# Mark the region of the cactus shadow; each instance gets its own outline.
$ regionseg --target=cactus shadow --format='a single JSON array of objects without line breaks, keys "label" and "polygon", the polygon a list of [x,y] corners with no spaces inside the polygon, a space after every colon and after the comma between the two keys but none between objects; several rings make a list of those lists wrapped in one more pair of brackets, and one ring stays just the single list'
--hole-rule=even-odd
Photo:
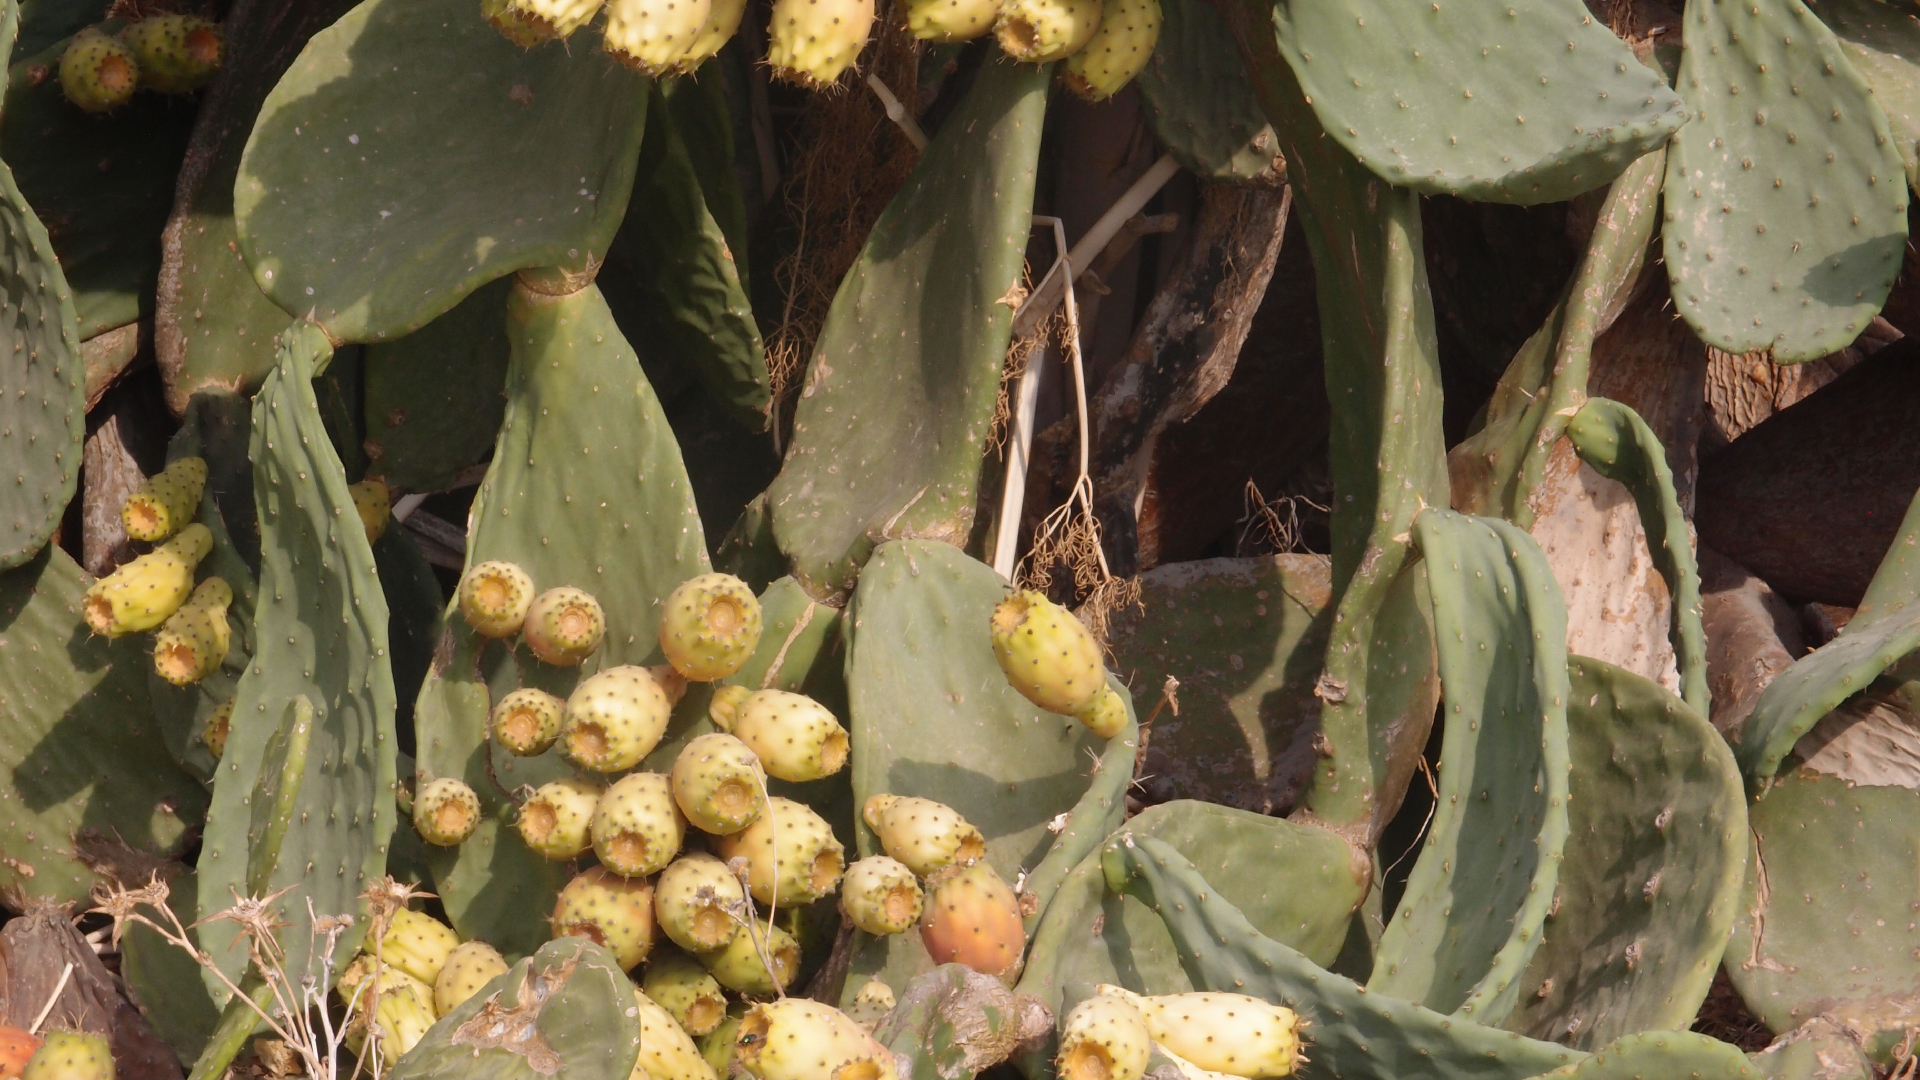
[{"label": "cactus shadow", "polygon": [[[1887,252],[1892,251],[1891,260],[1896,270],[1902,245],[1899,238],[1889,236],[1858,243],[1811,266],[1802,276],[1799,287],[1802,292],[1819,302],[1841,311],[1861,304],[1859,272],[1848,274],[1842,269],[1884,265],[1888,261]],[[1865,317],[1872,318],[1870,310]]]}]

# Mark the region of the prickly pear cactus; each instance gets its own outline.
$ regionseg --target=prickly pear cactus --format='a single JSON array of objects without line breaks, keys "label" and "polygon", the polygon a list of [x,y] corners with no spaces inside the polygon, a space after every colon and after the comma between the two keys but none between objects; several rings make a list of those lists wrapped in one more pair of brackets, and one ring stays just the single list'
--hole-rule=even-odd
[{"label": "prickly pear cactus", "polygon": [[511,280],[500,280],[480,287],[451,310],[409,335],[367,347],[364,364],[362,418],[369,473],[407,491],[433,491],[452,486],[462,470],[481,460],[492,445],[502,415],[509,350],[505,327],[505,311]]},{"label": "prickly pear cactus", "polygon": [[1259,103],[1243,66],[1220,61],[1234,51],[1233,39],[1222,17],[1208,4],[1194,0],[1163,0],[1163,20],[1151,60],[1135,81],[1156,137],[1186,168],[1211,179],[1225,181],[1273,180],[1279,151],[1276,137]]}]

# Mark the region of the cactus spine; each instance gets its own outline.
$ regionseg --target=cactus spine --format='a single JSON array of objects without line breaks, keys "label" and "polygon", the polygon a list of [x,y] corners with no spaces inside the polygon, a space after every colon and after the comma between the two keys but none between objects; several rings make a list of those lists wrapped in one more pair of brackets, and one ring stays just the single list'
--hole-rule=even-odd
[{"label": "cactus spine", "polygon": [[713,573],[698,576],[681,584],[667,597],[659,629],[660,645],[669,662],[692,681],[713,682],[736,673],[752,655],[762,633],[763,617],[758,599],[742,580],[727,574]]},{"label": "cactus spine", "polygon": [[719,853],[724,859],[745,858],[749,863],[748,891],[759,903],[790,907],[808,903],[832,892],[839,883],[844,865],[844,850],[826,822],[808,806],[775,796],[769,800],[768,810],[744,830],[715,840]]},{"label": "cactus spine", "polygon": [[673,797],[688,820],[698,828],[713,835],[727,835],[746,828],[765,810],[765,778],[758,758],[746,744],[734,736],[722,733],[709,733],[691,740],[676,758],[670,775]]},{"label": "cactus spine", "polygon": [[158,627],[186,601],[193,589],[194,570],[212,549],[212,534],[206,526],[195,523],[187,526],[156,550],[127,563],[89,588],[84,601],[84,617],[94,632],[110,638]]},{"label": "cactus spine", "polygon": [[668,778],[656,773],[635,773],[622,778],[609,788],[596,805],[590,829],[594,850],[602,865],[617,874],[632,877],[648,876],[665,868],[678,853],[684,840],[686,822],[673,799]]},{"label": "cactus spine", "polygon": [[630,971],[644,961],[656,938],[651,887],[644,879],[623,877],[600,867],[592,867],[572,879],[559,893],[552,917],[553,936],[583,936],[610,950],[623,968]]},{"label": "cactus spine", "polygon": [[[650,77],[673,71],[687,55],[708,19],[712,0],[608,0],[604,42],[605,51],[627,66]],[[669,601],[669,615],[674,611]]]},{"label": "cactus spine", "polygon": [[155,670],[167,681],[177,686],[193,685],[218,669],[228,654],[231,634],[227,613],[232,597],[231,587],[220,577],[209,577],[194,589],[188,600],[167,619],[156,636],[153,658]]},{"label": "cactus spine", "polygon": [[919,881],[905,864],[886,856],[873,856],[857,861],[847,868],[841,883],[841,908],[856,927],[871,934],[884,935],[904,933],[918,922],[923,911],[925,896]]},{"label": "cactus spine", "polygon": [[590,826],[594,810],[602,791],[597,783],[583,778],[568,777],[540,786],[520,809],[516,828],[531,849],[551,860],[562,861],[576,858],[591,849]]},{"label": "cactus spine", "polygon": [[448,847],[460,844],[472,834],[480,819],[481,809],[477,795],[470,786],[457,778],[442,777],[422,785],[414,797],[413,820],[417,832],[426,842],[439,846]]},{"label": "cactus spine", "polygon": [[534,599],[534,585],[530,576],[518,566],[506,561],[495,560],[481,563],[465,571],[458,589],[458,600],[462,615],[475,632],[489,638],[507,638],[520,632]]},{"label": "cactus spine", "polygon": [[198,457],[183,457],[172,462],[160,473],[148,478],[123,504],[121,516],[124,529],[131,539],[157,543],[173,535],[196,517],[209,472],[205,460]]},{"label": "cactus spine", "polygon": [[666,728],[671,709],[667,696],[646,668],[624,665],[603,670],[582,681],[565,703],[560,736],[562,750],[574,763],[599,772],[619,772],[634,767],[657,745]]},{"label": "cactus spine", "polygon": [[845,767],[849,752],[848,734],[829,710],[804,695],[769,689],[750,694],[739,707],[732,728],[733,734],[754,752],[769,775],[792,782],[810,781],[833,775]]}]

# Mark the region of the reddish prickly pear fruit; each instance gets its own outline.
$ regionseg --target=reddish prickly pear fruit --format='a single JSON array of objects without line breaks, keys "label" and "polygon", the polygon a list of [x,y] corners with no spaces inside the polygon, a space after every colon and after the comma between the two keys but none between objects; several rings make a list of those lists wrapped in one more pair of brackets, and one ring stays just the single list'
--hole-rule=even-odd
[{"label": "reddish prickly pear fruit", "polygon": [[184,603],[192,592],[195,568],[212,549],[212,534],[205,525],[190,524],[159,548],[124,565],[88,588],[82,610],[92,631],[109,638],[158,627]]},{"label": "reddish prickly pear fruit", "polygon": [[200,734],[201,741],[206,745],[216,760],[222,758],[229,731],[235,702],[235,698],[228,698],[209,715]]},{"label": "reddish prickly pear fruit", "polygon": [[369,543],[377,542],[385,533],[391,515],[390,492],[384,481],[378,478],[369,478],[349,486],[349,492],[363,526]]},{"label": "reddish prickly pear fruit", "polygon": [[471,836],[479,821],[481,808],[476,794],[470,786],[457,778],[442,777],[423,784],[414,798],[413,819],[416,830],[423,839],[432,844],[445,847],[457,846]]},{"label": "reddish prickly pear fruit", "polygon": [[695,1037],[707,1034],[717,1028],[725,1017],[727,1004],[722,987],[698,961],[677,949],[664,949],[655,953],[648,962],[641,987],[649,998],[665,1009],[687,1034]]},{"label": "reddish prickly pear fruit", "polygon": [[146,18],[128,27],[121,38],[132,51],[140,69],[142,85],[149,89],[171,94],[186,94],[204,87],[221,68],[224,58],[224,37],[219,25],[191,15],[164,15]]},{"label": "reddish prickly pear fruit", "polygon": [[558,587],[547,591],[536,597],[527,612],[522,632],[527,645],[539,660],[557,666],[577,666],[597,650],[606,630],[605,616],[598,602],[589,594],[576,588]]},{"label": "reddish prickly pear fruit", "polygon": [[210,577],[195,588],[187,601],[166,620],[157,634],[153,655],[155,669],[167,681],[177,686],[193,685],[218,669],[230,650],[230,631],[227,610],[232,600],[231,588],[220,577]]},{"label": "reddish prickly pear fruit", "polygon": [[537,789],[520,810],[517,827],[527,846],[550,860],[565,861],[579,857],[591,848],[590,827],[594,809],[602,790],[599,784],[581,777],[568,777],[548,783]]},{"label": "reddish prickly pear fruit", "polygon": [[985,855],[985,841],[980,832],[952,808],[931,800],[877,793],[868,799],[862,810],[863,819],[874,832],[888,855],[904,864],[916,875],[926,877],[945,867],[972,863]]},{"label": "reddish prickly pear fruit", "polygon": [[751,1074],[761,1080],[871,1080],[894,1075],[892,1055],[852,1018],[825,1004],[801,998],[788,998],[754,1006],[744,1019],[736,1037],[738,1062]]},{"label": "reddish prickly pear fruit", "polygon": [[955,43],[975,39],[992,30],[1000,9],[1000,0],[909,0],[904,9],[909,33],[918,39],[944,43]]},{"label": "reddish prickly pear fruit", "polygon": [[[998,603],[991,618],[991,636],[995,656],[1010,683],[1026,698],[1043,709],[1072,716],[1091,705],[1107,685],[1100,649],[1092,636],[1073,614],[1035,590],[1021,590]],[[1093,4],[1096,18],[1099,0],[1047,0],[1053,2]]]},{"label": "reddish prickly pear fruit", "polygon": [[561,890],[552,917],[553,936],[582,936],[610,950],[623,968],[630,971],[645,959],[656,938],[651,887],[645,879],[624,877],[595,866],[575,877]]},{"label": "reddish prickly pear fruit", "polygon": [[520,632],[534,598],[532,578],[516,564],[502,560],[479,563],[465,572],[458,588],[459,607],[467,623],[480,635],[491,638],[506,638]]},{"label": "reddish prickly pear fruit", "polygon": [[1131,82],[1144,68],[1151,57],[1160,32],[1162,13],[1158,0],[1103,0],[1101,20],[1096,32],[1083,48],[1068,58],[1064,80],[1069,88],[1083,99],[1096,102],[1110,97]]},{"label": "reddish prickly pear fruit", "polygon": [[631,69],[653,77],[668,73],[686,56],[710,14],[710,0],[608,0],[604,44],[605,51]]},{"label": "reddish prickly pear fruit", "polygon": [[666,867],[657,880],[655,892],[655,913],[659,925],[669,938],[684,949],[697,954],[709,954],[730,944],[741,927],[734,914],[749,917],[744,887],[726,864],[714,856],[699,852],[686,854]]},{"label": "reddish prickly pear fruit", "polygon": [[95,28],[87,28],[74,35],[59,61],[59,78],[64,96],[72,104],[89,113],[108,113],[131,99],[140,82],[140,72],[134,54],[124,44]]},{"label": "reddish prickly pear fruit", "polygon": [[666,694],[671,706],[677,706],[684,697],[689,685],[689,680],[669,664],[650,665],[647,670]]},{"label": "reddish prickly pear fruit", "polygon": [[920,925],[922,941],[936,964],[958,963],[1011,984],[1021,968],[1026,940],[1018,898],[1010,886],[983,860],[964,866],[949,867],[928,879],[929,894]]},{"label": "reddish prickly pear fruit", "polygon": [[849,748],[848,734],[829,710],[803,695],[776,690],[760,690],[747,697],[736,712],[732,732],[758,756],[767,773],[779,779],[801,783],[839,773],[848,760]]},{"label": "reddish prickly pear fruit", "polygon": [[758,902],[786,908],[807,904],[832,892],[839,882],[844,866],[844,850],[827,823],[806,805],[776,797],[769,799],[767,810],[743,831],[715,839],[717,851],[723,859],[745,858],[749,863],[748,891]]},{"label": "reddish prickly pear fruit", "polygon": [[597,803],[590,829],[594,850],[602,865],[617,874],[632,877],[648,876],[665,868],[678,853],[684,840],[686,823],[673,798],[667,776],[654,773],[634,773],[619,780],[606,791]]},{"label": "reddish prickly pear fruit", "polygon": [[446,1016],[497,977],[510,969],[499,952],[486,942],[476,940],[461,944],[449,954],[433,986],[434,1010],[437,1017]]},{"label": "reddish prickly pear fruit", "polygon": [[481,9],[483,17],[511,42],[524,48],[531,48],[555,37],[550,27],[544,21],[536,19],[516,8],[511,0],[482,0]]},{"label": "reddish prickly pear fruit", "polygon": [[451,953],[460,943],[453,929],[427,915],[406,909],[400,909],[394,913],[387,930],[379,942],[379,958],[430,986],[437,978]]},{"label": "reddish prickly pear fruit", "polygon": [[501,699],[492,712],[491,725],[495,738],[504,749],[517,756],[535,756],[545,753],[559,737],[566,703],[556,696],[534,688],[521,688],[510,692]]},{"label": "reddish prickly pear fruit", "polygon": [[721,732],[731,732],[741,706],[754,692],[746,686],[721,685],[714,688],[709,703],[709,719]]},{"label": "reddish prickly pear fruit", "polygon": [[1202,1069],[1242,1077],[1279,1077],[1291,1075],[1299,1064],[1299,1019],[1293,1010],[1239,993],[1205,992],[1150,996],[1138,995],[1115,986],[1100,985],[1098,995],[1116,997],[1136,1007],[1152,1041]]},{"label": "reddish prickly pear fruit", "polygon": [[22,1080],[113,1080],[115,1069],[110,1047],[105,1037],[84,1032],[56,1029],[48,1031],[44,1040],[21,1071]]},{"label": "reddish prickly pear fruit", "polygon": [[855,862],[847,869],[841,883],[841,908],[857,928],[875,935],[903,934],[920,920],[924,904],[924,891],[913,873],[905,864],[886,856],[872,856]]},{"label": "reddish prickly pear fruit", "polygon": [[771,12],[767,58],[777,78],[819,90],[831,85],[855,62],[867,40],[875,14],[874,0],[775,0]]},{"label": "reddish prickly pear fruit", "polygon": [[873,1033],[897,1005],[897,1001],[891,987],[877,979],[869,979],[856,993],[853,1000],[844,1011],[864,1030]]},{"label": "reddish prickly pear fruit", "polygon": [[664,732],[672,709],[666,694],[645,668],[624,664],[603,670],[583,680],[568,698],[563,713],[560,738],[562,752],[577,765],[600,772],[618,772],[634,767],[657,745]]},{"label": "reddish prickly pear fruit", "polygon": [[713,682],[736,673],[752,655],[762,633],[763,619],[760,603],[743,580],[721,572],[696,576],[677,587],[666,599],[658,634],[662,651],[672,666],[694,681]]},{"label": "reddish prickly pear fruit", "polygon": [[0,1080],[19,1080],[25,1067],[44,1041],[38,1036],[23,1029],[7,1026],[0,1026]]},{"label": "reddish prickly pear fruit", "polygon": [[694,738],[681,750],[671,770],[671,785],[674,799],[689,821],[700,829],[714,835],[727,835],[744,829],[760,816],[765,806],[765,778],[758,758],[744,742],[731,735],[714,732]]},{"label": "reddish prickly pear fruit", "polygon": [[173,535],[196,517],[208,475],[207,463],[200,457],[187,457],[174,460],[160,473],[148,478],[123,504],[121,515],[124,529],[131,539],[157,543]]},{"label": "reddish prickly pear fruit", "polygon": [[1064,1080],[1139,1080],[1145,1074],[1152,1045],[1145,1019],[1132,1004],[1115,996],[1098,994],[1081,1002],[1069,1012],[1063,1024],[1056,1061],[1058,1074]]},{"label": "reddish prickly pear fruit", "polygon": [[1112,739],[1126,727],[1127,712],[1125,703],[1118,692],[1107,686],[1089,707],[1076,714],[1076,718],[1098,737]]},{"label": "reddish prickly pear fruit", "polygon": [[798,973],[801,959],[800,945],[787,931],[776,926],[769,929],[765,922],[758,922],[750,930],[743,927],[728,945],[719,950],[699,955],[699,959],[722,986],[743,994],[772,994],[790,985]]}]

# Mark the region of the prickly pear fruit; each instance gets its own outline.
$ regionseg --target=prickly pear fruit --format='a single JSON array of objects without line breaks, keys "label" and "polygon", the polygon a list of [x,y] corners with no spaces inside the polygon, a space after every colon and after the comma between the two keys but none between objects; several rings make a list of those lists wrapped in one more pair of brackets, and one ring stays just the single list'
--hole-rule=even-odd
[{"label": "prickly pear fruit", "polygon": [[689,821],[700,829],[714,835],[727,835],[748,827],[763,811],[765,804],[765,778],[756,754],[743,742],[732,735],[715,732],[696,737],[681,750],[672,768],[671,783],[674,799]]},{"label": "prickly pear fruit", "polygon": [[349,492],[364,528],[369,543],[377,542],[385,533],[391,515],[390,492],[384,481],[378,478],[369,478],[349,486]]},{"label": "prickly pear fruit", "polygon": [[216,760],[222,757],[229,732],[235,699],[229,698],[209,715],[200,734],[201,739]]},{"label": "prickly pear fruit", "polygon": [[517,18],[538,28],[545,38],[565,38],[589,23],[602,7],[602,0],[508,0],[508,5]]},{"label": "prickly pear fruit", "polygon": [[445,847],[456,846],[468,838],[477,827],[481,809],[477,795],[468,784],[454,777],[442,777],[422,785],[414,798],[413,819],[416,830],[423,839],[432,844]]},{"label": "prickly pear fruit", "polygon": [[206,85],[221,68],[224,57],[224,36],[219,25],[191,15],[163,15],[143,19],[126,28],[120,37],[132,51],[140,70],[141,83],[146,88],[169,94],[190,93]]},{"label": "prickly pear fruit", "polygon": [[877,979],[869,979],[856,993],[853,1000],[844,1011],[864,1030],[870,1033],[874,1032],[896,1006],[896,999],[891,987]]},{"label": "prickly pear fruit", "polygon": [[[847,1015],[825,1004],[800,998],[790,998],[756,1005],[749,1011],[737,1035],[738,1061],[748,1072],[762,1080],[862,1080],[893,1075],[893,1055]],[[875,1068],[847,1069],[851,1065],[871,1062]]]},{"label": "prickly pear fruit", "polygon": [[[1018,60],[1037,63],[1062,59],[1076,53],[1087,44],[1097,30],[1102,18],[1102,0],[1005,0],[996,25],[996,35],[1003,51]],[[1070,709],[1053,709],[1062,712],[1074,711]]]},{"label": "prickly pear fruit", "polygon": [[875,935],[900,934],[913,927],[920,920],[925,898],[919,881],[905,864],[886,856],[873,856],[857,861],[847,868],[841,884],[841,908],[857,928]]},{"label": "prickly pear fruit", "polygon": [[131,539],[157,543],[173,535],[196,517],[208,475],[207,463],[200,457],[185,457],[173,461],[160,473],[148,478],[123,504],[121,516],[124,529]]},{"label": "prickly pear fruit", "polygon": [[669,664],[650,665],[647,669],[666,694],[671,706],[677,706],[684,697],[689,685],[689,680]]},{"label": "prickly pear fruit", "polygon": [[195,568],[212,549],[212,534],[206,526],[197,523],[188,525],[159,548],[124,565],[88,588],[83,604],[85,617],[93,632],[110,638],[158,627],[182,605],[192,592]]},{"label": "prickly pear fruit", "polygon": [[44,1040],[22,1069],[23,1080],[113,1080],[115,1073],[114,1062],[107,1039],[99,1035],[61,1029],[54,1029],[47,1032]]},{"label": "prickly pear fruit", "polygon": [[718,52],[736,33],[746,7],[746,0],[711,0],[708,17],[695,36],[687,52],[674,66],[678,73],[692,73],[707,59]]},{"label": "prickly pear fruit", "polygon": [[58,72],[63,94],[70,103],[88,113],[106,113],[127,102],[138,87],[140,74],[134,54],[124,44],[95,28],[88,27],[75,34],[60,59]]},{"label": "prickly pear fruit", "polygon": [[520,810],[516,826],[528,847],[550,860],[563,861],[576,858],[591,849],[590,826],[594,810],[603,789],[596,782],[580,777],[567,777],[546,784],[537,789]]},{"label": "prickly pear fruit", "polygon": [[514,7],[511,0],[482,0],[481,9],[483,17],[511,42],[524,48],[530,48],[554,38],[554,34],[548,24],[541,20],[537,20]]},{"label": "prickly pear fruit", "polygon": [[766,811],[743,831],[715,839],[715,846],[722,859],[745,858],[749,864],[748,891],[758,902],[787,908],[805,904],[831,893],[839,883],[844,865],[844,849],[824,820],[806,805],[773,796]]},{"label": "prickly pear fruit", "polygon": [[561,751],[577,765],[600,772],[618,772],[635,766],[661,741],[672,709],[664,691],[645,668],[623,664],[597,672],[580,683],[566,701],[560,732]]},{"label": "prickly pear fruit", "polygon": [[675,803],[667,776],[654,773],[635,773],[618,780],[599,799],[590,828],[594,850],[602,865],[615,873],[632,877],[649,876],[666,867],[677,855],[684,840],[686,822]]},{"label": "prickly pear fruit", "polygon": [[743,1002],[735,1002],[729,1005],[726,1015],[715,1029],[697,1040],[697,1044],[704,1059],[717,1076],[725,1080],[733,1075],[733,1066],[736,1061],[736,1042],[738,1030],[750,1006]]},{"label": "prickly pear fruit", "polygon": [[1018,897],[985,860],[941,870],[928,880],[929,893],[920,925],[922,941],[936,964],[958,963],[1011,984],[1021,967],[1026,940]]},{"label": "prickly pear fruit", "polygon": [[985,856],[985,841],[980,832],[952,808],[931,800],[877,793],[868,799],[862,810],[863,819],[874,832],[888,855],[904,864],[916,875],[926,877],[947,866],[970,863]]},{"label": "prickly pear fruit", "polygon": [[[790,985],[798,973],[801,959],[800,945],[787,931],[776,926],[769,929],[765,922],[758,922],[750,932],[743,927],[728,945],[714,952],[699,954],[699,959],[722,986],[743,994],[771,994]],[[765,949],[766,963],[762,961],[761,946]]]},{"label": "prickly pear fruit", "polygon": [[922,40],[944,43],[953,43],[971,40],[981,36],[992,29],[999,13],[1000,0],[908,0],[905,10],[907,26],[913,36]]},{"label": "prickly pear fruit", "polygon": [[406,909],[395,911],[387,931],[379,941],[379,958],[429,985],[436,980],[452,951],[461,943],[452,929],[428,915]]},{"label": "prickly pear fruit", "polygon": [[495,705],[491,718],[491,725],[495,738],[503,748],[518,756],[535,756],[545,753],[559,737],[566,704],[560,698],[535,688],[523,687],[510,692]]},{"label": "prickly pear fruit", "polygon": [[[1099,645],[1074,615],[1035,590],[1021,590],[998,603],[990,620],[994,654],[1010,683],[1035,706],[1071,716],[1090,705],[1107,685]],[[1080,5],[1090,6],[1097,25],[1100,0],[1012,0],[1002,15],[1000,32],[1004,47],[1009,21],[1021,5],[1045,4],[1049,9]],[[1030,57],[1005,50],[1023,60],[1050,61],[1058,56]]]},{"label": "prickly pear fruit", "polygon": [[228,654],[230,643],[230,628],[226,612],[232,600],[232,590],[220,577],[209,577],[194,589],[188,600],[167,618],[156,636],[153,658],[155,669],[165,680],[177,686],[193,685],[218,669]]},{"label": "prickly pear fruit", "polygon": [[1134,1005],[1144,1021],[1151,1040],[1205,1070],[1250,1078],[1290,1076],[1299,1064],[1299,1020],[1293,1010],[1245,995],[1216,992],[1199,992],[1153,996],[1138,995],[1115,986],[1100,985],[1098,995],[1115,997]]},{"label": "prickly pear fruit", "polygon": [[459,607],[465,620],[480,635],[491,638],[506,638],[520,632],[534,598],[532,578],[516,564],[502,560],[493,560],[476,565],[466,571],[458,588]]},{"label": "prickly pear fruit", "polygon": [[527,645],[539,660],[557,666],[577,666],[597,650],[606,629],[605,617],[600,605],[590,594],[576,588],[560,587],[546,591],[535,598],[528,610],[521,629]]},{"label": "prickly pear fruit", "polygon": [[23,1029],[7,1026],[0,1026],[0,1080],[19,1080],[25,1067],[44,1041],[41,1037]]},{"label": "prickly pear fruit", "polygon": [[711,0],[607,0],[607,17],[604,34],[604,50],[629,68],[651,77],[670,72],[688,52],[710,14]]},{"label": "prickly pear fruit", "polygon": [[856,60],[868,38],[874,16],[874,0],[774,0],[769,30],[767,57],[777,78],[820,90],[831,84]]},{"label": "prickly pear fruit", "polygon": [[831,776],[846,766],[849,749],[848,734],[829,710],[804,695],[769,689],[752,693],[738,708],[731,732],[754,751],[768,774],[786,781],[803,782]]},{"label": "prickly pear fruit", "polygon": [[696,959],[677,949],[663,949],[650,958],[643,978],[642,987],[647,996],[666,1010],[690,1036],[702,1036],[714,1030],[725,1017],[727,1003],[721,986]]},{"label": "prickly pear fruit", "polygon": [[741,927],[730,912],[737,911],[746,918],[745,889],[727,865],[712,855],[694,852],[677,859],[662,872],[655,886],[655,912],[660,927],[673,942],[693,953],[709,953],[730,944]]},{"label": "prickly pear fruit", "polygon": [[671,664],[693,681],[712,682],[736,673],[752,655],[761,635],[763,622],[760,603],[743,580],[721,572],[698,575],[675,588],[665,601],[658,636],[662,651]]},{"label": "prickly pear fruit", "polygon": [[1145,1020],[1131,1003],[1116,996],[1098,994],[1081,1002],[1068,1013],[1061,1032],[1057,1060],[1058,1075],[1064,1080],[1139,1080],[1145,1073],[1153,1046]]},{"label": "prickly pear fruit", "polygon": [[709,718],[716,728],[723,732],[731,732],[741,705],[755,692],[748,687],[733,685],[722,685],[714,687],[709,704]]},{"label": "prickly pear fruit", "polygon": [[1134,79],[1144,68],[1152,55],[1161,28],[1162,14],[1158,0],[1102,0],[1102,13],[1098,29],[1083,48],[1067,59],[1065,82],[1072,91],[1088,101],[1100,101],[1112,96]]},{"label": "prickly pear fruit", "polygon": [[1127,719],[1126,705],[1118,692],[1108,686],[1087,708],[1076,714],[1076,718],[1098,737],[1112,739],[1124,729]]},{"label": "prickly pear fruit", "polygon": [[600,867],[592,867],[572,879],[560,892],[552,917],[553,936],[577,936],[586,938],[610,950],[624,969],[631,970],[646,958],[656,938],[651,887],[645,879],[623,877]]},{"label": "prickly pear fruit", "polygon": [[361,1052],[367,1035],[366,1015],[369,1001],[373,1001],[374,1029],[386,1061],[394,1061],[413,1047],[434,1023],[433,992],[429,986],[391,964],[377,964],[372,955],[362,954],[341,973],[336,989],[342,999],[352,1003],[348,1024],[348,1046],[357,1054]]},{"label": "prickly pear fruit", "polygon": [[641,1029],[640,1047],[630,1080],[715,1080],[714,1075],[692,1039],[668,1011],[636,987],[634,993]]},{"label": "prickly pear fruit", "polygon": [[510,969],[499,952],[487,942],[476,940],[461,944],[449,954],[433,986],[435,1015],[443,1018],[497,977]]}]

